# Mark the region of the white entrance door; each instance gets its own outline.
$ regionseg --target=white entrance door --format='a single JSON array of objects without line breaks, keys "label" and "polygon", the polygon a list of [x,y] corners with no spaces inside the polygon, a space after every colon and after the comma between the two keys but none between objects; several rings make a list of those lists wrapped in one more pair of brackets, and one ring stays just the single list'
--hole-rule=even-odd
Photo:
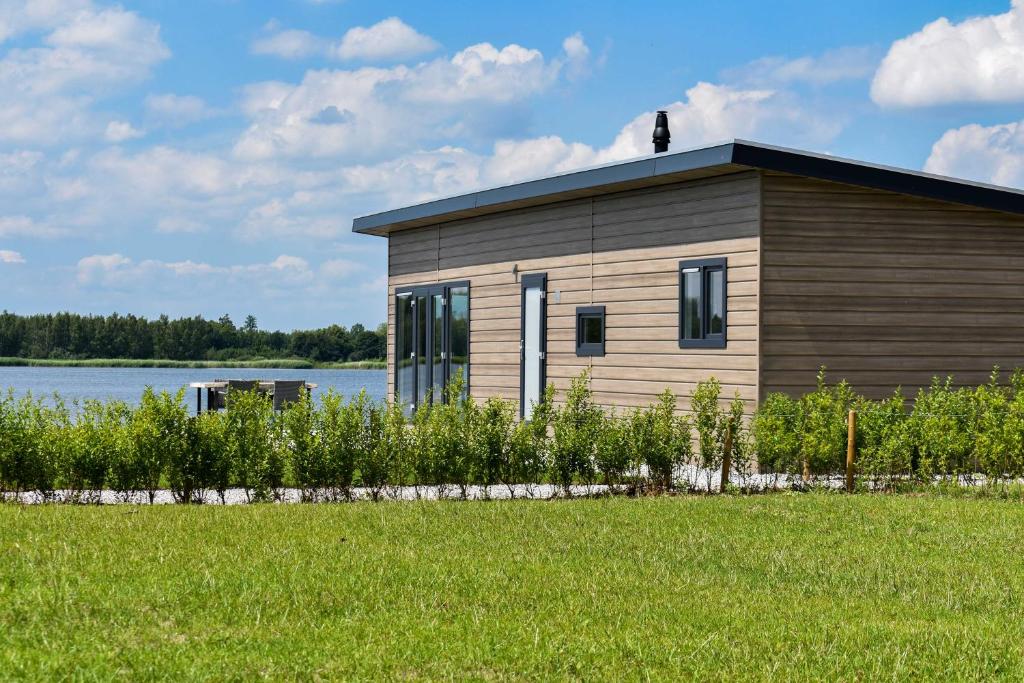
[{"label": "white entrance door", "polygon": [[534,405],[540,401],[545,386],[546,344],[546,274],[532,274],[522,276],[521,355],[521,417],[528,421],[532,416]]}]

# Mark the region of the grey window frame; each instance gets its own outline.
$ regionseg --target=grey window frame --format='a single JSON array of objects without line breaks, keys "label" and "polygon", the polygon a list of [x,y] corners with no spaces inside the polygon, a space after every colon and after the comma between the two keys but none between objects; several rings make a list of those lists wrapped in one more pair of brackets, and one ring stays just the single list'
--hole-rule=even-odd
[{"label": "grey window frame", "polygon": [[[398,399],[398,348],[399,336],[397,327],[398,323],[398,298],[403,295],[411,295],[414,299],[422,295],[429,302],[435,294],[441,294],[445,302],[445,311],[442,330],[435,330],[433,316],[427,314],[426,319],[427,350],[429,354],[431,347],[429,341],[434,334],[441,334],[444,357],[442,373],[444,377],[443,387],[447,387],[451,371],[451,290],[457,288],[465,288],[467,297],[467,354],[464,378],[466,395],[470,393],[470,383],[471,363],[468,351],[471,347],[472,292],[469,280],[397,287],[394,294],[395,308],[395,322],[393,356],[395,360],[395,376],[393,398]],[[419,374],[416,370],[413,374],[413,407],[419,407]],[[427,387],[434,385],[433,364],[428,362]],[[419,335],[419,315],[413,315],[413,340]],[[424,396],[428,402],[433,403],[432,392]]]},{"label": "grey window frame", "polygon": [[[605,353],[606,331],[606,315],[605,306],[581,306],[576,308],[576,356],[581,357],[603,357]],[[582,321],[584,317],[599,317],[601,324],[601,343],[583,343]]]},{"label": "grey window frame", "polygon": [[[678,317],[678,336],[679,348],[727,348],[728,316],[728,270],[727,257],[680,261],[678,265],[678,294],[679,298]],[[692,339],[684,339],[685,315],[684,270],[698,269],[700,285],[701,337]],[[722,334],[713,334],[709,333],[709,279],[708,274],[720,270],[722,273]]]}]

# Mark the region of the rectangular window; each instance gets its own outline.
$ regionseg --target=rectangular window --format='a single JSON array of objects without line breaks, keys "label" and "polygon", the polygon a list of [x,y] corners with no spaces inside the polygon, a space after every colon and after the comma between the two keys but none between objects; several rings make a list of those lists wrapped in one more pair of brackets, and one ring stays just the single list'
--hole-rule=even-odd
[{"label": "rectangular window", "polygon": [[463,394],[469,394],[469,283],[461,282],[401,288],[395,292],[395,397],[407,415],[411,414],[422,401],[439,402],[443,400],[447,384],[461,371],[464,383]]},{"label": "rectangular window", "polygon": [[716,258],[679,262],[679,348],[725,348],[727,324],[727,263],[725,258]]},{"label": "rectangular window", "polygon": [[605,355],[605,306],[576,307],[576,355],[581,357]]}]

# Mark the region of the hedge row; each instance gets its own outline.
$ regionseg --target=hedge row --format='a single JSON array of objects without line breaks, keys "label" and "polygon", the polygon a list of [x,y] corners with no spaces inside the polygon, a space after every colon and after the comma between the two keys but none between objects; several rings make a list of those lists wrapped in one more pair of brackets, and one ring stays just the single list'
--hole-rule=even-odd
[{"label": "hedge row", "polygon": [[1024,373],[1018,371],[1002,386],[995,371],[989,384],[974,388],[955,388],[950,380],[936,380],[911,403],[898,390],[887,400],[871,401],[857,395],[845,381],[830,386],[820,372],[817,389],[799,398],[770,394],[750,421],[745,419],[743,401],[722,399],[717,379],[700,382],[691,398],[691,414],[679,415],[675,396],[667,389],[652,406],[619,414],[606,412],[593,402],[587,373],[578,376],[558,405],[550,385],[529,423],[516,420],[516,403],[493,398],[480,402],[461,397],[460,381],[453,382],[446,403],[421,407],[408,419],[395,404],[375,403],[362,394],[347,401],[330,391],[317,402],[304,399],[275,414],[265,397],[254,392],[232,395],[227,411],[189,416],[182,391],[175,395],[146,390],[137,408],[120,402],[87,401],[70,409],[61,400],[16,399],[10,391],[0,401],[0,494],[34,493],[41,498],[88,502],[99,501],[102,489],[114,490],[127,501],[143,491],[151,502],[159,489],[169,488],[178,502],[199,502],[215,491],[223,502],[227,488],[240,487],[250,501],[275,500],[287,485],[300,488],[304,500],[350,500],[359,487],[375,500],[402,487],[436,487],[442,494],[466,497],[472,487],[505,487],[512,496],[526,484],[549,483],[569,493],[574,485],[605,484],[618,491],[710,490],[729,447],[730,480],[742,490],[785,482],[800,488],[844,472],[848,411],[860,413],[857,437],[859,482],[871,488],[890,488],[944,479],[961,482],[981,475],[990,483],[1024,478]]}]

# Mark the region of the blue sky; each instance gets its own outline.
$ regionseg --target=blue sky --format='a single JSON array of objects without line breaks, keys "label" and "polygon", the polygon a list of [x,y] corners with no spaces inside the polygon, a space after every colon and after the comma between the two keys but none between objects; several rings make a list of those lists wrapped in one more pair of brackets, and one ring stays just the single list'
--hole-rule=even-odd
[{"label": "blue sky", "polygon": [[385,317],[385,243],[379,239],[350,234],[351,217],[440,196],[649,152],[654,109],[669,108],[675,149],[740,137],[1024,188],[1024,0],[992,2],[645,2],[394,3],[332,0],[152,0],[117,4],[96,0],[0,0],[0,290],[0,308],[25,313],[58,311],[243,317],[253,312],[264,328],[290,329],[338,323],[375,325]]}]

